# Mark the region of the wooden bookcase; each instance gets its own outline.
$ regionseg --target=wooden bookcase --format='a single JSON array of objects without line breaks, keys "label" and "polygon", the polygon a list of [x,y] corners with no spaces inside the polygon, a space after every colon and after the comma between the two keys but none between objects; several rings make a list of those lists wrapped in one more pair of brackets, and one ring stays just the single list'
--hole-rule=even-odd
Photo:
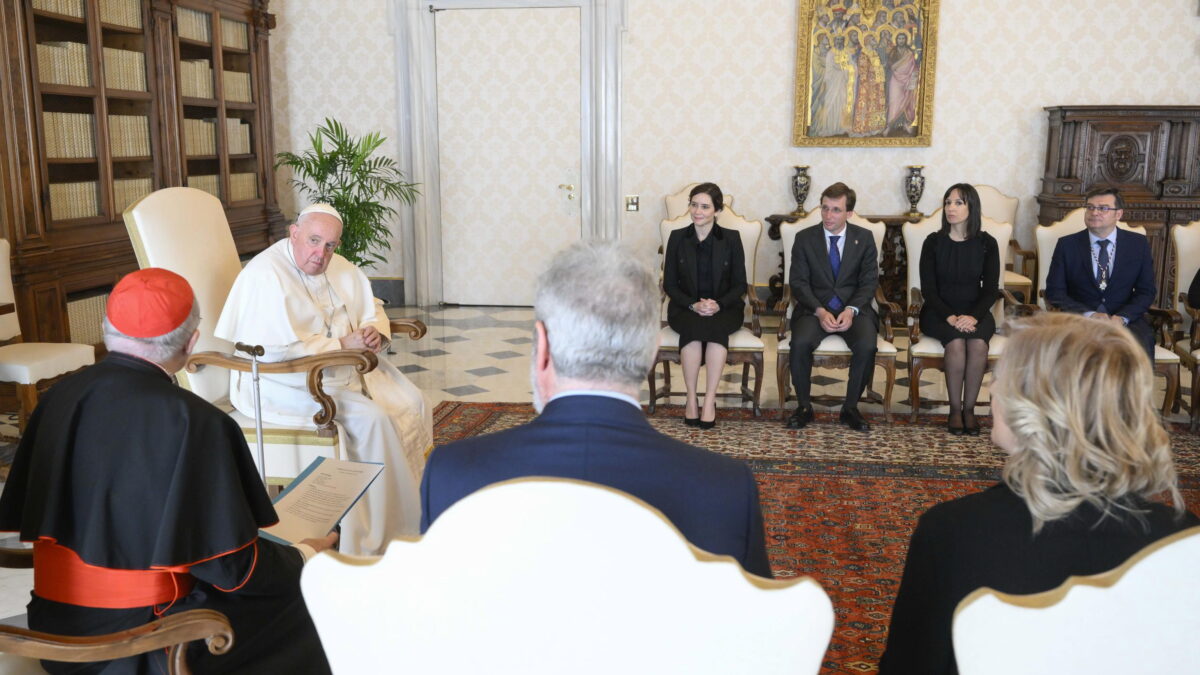
[{"label": "wooden bookcase", "polygon": [[30,341],[68,341],[72,336],[67,301],[103,293],[136,264],[121,212],[140,196],[164,187],[188,185],[209,191],[222,199],[240,254],[256,253],[283,234],[285,223],[277,205],[272,173],[273,151],[269,80],[268,38],[275,21],[264,0],[0,0],[0,27],[5,43],[0,49],[0,225],[13,246],[12,269],[23,335]]}]

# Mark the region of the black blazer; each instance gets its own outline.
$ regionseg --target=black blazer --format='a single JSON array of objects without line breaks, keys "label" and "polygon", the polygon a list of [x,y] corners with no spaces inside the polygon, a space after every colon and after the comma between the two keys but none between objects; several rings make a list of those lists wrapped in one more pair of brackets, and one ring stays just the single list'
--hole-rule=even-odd
[{"label": "black blazer", "polygon": [[796,306],[792,319],[814,314],[820,306],[836,314],[828,304],[836,293],[845,306],[857,307],[862,315],[874,315],[871,304],[878,284],[878,257],[873,235],[868,229],[847,222],[842,234],[846,238],[838,277],[833,277],[823,226],[819,224],[800,231],[796,236],[792,247],[789,283]]},{"label": "black blazer", "polygon": [[1046,280],[1045,297],[1047,302],[1062,310],[1075,313],[1095,311],[1102,302],[1109,313],[1125,317],[1131,325],[1143,320],[1156,295],[1153,265],[1149,244],[1145,236],[1117,228],[1116,254],[1112,266],[1112,274],[1104,291],[1100,289],[1092,270],[1091,242],[1087,230],[1063,237],[1056,243]]},{"label": "black blazer", "polygon": [[431,452],[422,482],[422,533],[454,502],[490,484],[524,476],[570,477],[623,490],[660,510],[691,543],[708,552],[733,556],[748,572],[770,578],[757,485],[746,463],[677,441],[652,429],[641,410],[622,400],[596,395],[573,395],[550,401],[541,415],[528,424],[492,434],[470,438],[440,447]]},{"label": "black blazer", "polygon": [[[671,231],[664,257],[664,272],[663,287],[669,298],[668,317],[673,316],[677,313],[690,311],[687,307],[700,299],[697,282],[697,247],[699,243],[693,223],[686,227]],[[712,277],[714,281],[715,297],[722,311],[735,311],[741,316],[744,305],[743,297],[747,290],[744,251],[740,236],[737,231],[720,227],[715,222],[709,235],[713,240],[713,266]]]},{"label": "black blazer", "polygon": [[1032,519],[1025,502],[1002,483],[982,492],[939,504],[921,516],[913,534],[891,620],[887,646],[880,663],[880,673],[938,675],[957,673],[952,641],[952,617],[959,602],[975,590],[985,586],[1008,594],[1028,594],[1051,590],[1072,576],[1097,574],[1111,570],[1149,544],[1200,522],[1190,511],[1177,519],[1173,510],[1163,505],[1135,500],[1134,505],[1147,510],[1144,523],[1112,515],[1104,519],[1096,508],[1086,504],[1065,518],[1047,523],[1036,537],[1032,532]]}]

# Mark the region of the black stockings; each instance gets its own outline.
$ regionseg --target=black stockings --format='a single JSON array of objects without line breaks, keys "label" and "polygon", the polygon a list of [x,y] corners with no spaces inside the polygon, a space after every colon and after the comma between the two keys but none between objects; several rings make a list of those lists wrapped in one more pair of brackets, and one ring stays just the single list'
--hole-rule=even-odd
[{"label": "black stockings", "polygon": [[948,392],[950,416],[962,415],[964,409],[973,415],[982,382],[982,378],[987,361],[988,343],[981,339],[955,339],[945,346],[944,369]]}]

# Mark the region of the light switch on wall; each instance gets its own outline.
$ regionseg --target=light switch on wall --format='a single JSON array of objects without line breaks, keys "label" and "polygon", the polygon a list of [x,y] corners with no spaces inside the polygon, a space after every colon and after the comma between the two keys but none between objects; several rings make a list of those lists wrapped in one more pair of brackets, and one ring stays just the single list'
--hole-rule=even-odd
[{"label": "light switch on wall", "polygon": [[625,198],[625,205],[626,211],[635,212],[639,210],[639,195],[627,195]]}]

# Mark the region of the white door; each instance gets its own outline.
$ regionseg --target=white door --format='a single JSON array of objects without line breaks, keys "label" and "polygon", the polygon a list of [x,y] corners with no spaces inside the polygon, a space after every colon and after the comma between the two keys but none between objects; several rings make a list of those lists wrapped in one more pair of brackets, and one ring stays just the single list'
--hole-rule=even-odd
[{"label": "white door", "polygon": [[581,237],[581,78],[580,9],[576,7],[494,9],[442,9],[435,14],[437,111],[440,175],[443,296],[446,303],[493,305],[532,305],[535,276],[556,251]]}]

